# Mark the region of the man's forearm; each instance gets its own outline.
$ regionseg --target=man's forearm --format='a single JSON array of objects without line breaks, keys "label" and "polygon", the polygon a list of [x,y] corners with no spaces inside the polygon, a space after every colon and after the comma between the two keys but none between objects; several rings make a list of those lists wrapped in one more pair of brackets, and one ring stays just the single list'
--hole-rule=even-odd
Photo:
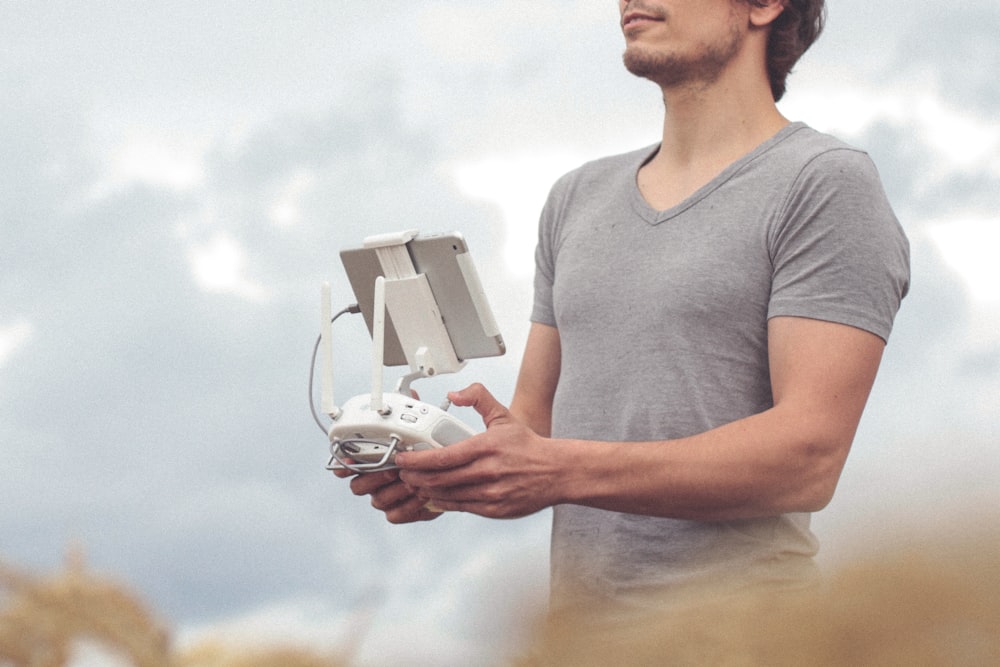
[{"label": "man's forearm", "polygon": [[808,427],[806,418],[775,408],[688,438],[658,442],[622,443],[564,440],[554,440],[551,444],[560,450],[557,456],[565,461],[559,479],[557,495],[565,502],[621,512],[696,520],[727,520],[768,516],[789,512],[819,510],[830,501],[849,449],[853,432]]},{"label": "man's forearm", "polygon": [[530,428],[536,433],[544,437],[549,437],[551,433],[551,411],[544,402],[519,401],[516,393],[514,399],[511,404],[510,411],[513,416]]}]

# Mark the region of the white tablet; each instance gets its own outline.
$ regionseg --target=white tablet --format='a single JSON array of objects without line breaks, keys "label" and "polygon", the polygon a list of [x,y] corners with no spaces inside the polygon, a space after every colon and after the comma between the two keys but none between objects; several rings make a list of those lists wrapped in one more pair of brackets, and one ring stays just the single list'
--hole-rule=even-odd
[{"label": "white tablet", "polygon": [[[463,361],[468,359],[502,355],[507,350],[484,292],[464,239],[459,232],[441,234],[418,234],[405,245],[416,272],[425,274],[458,359]],[[370,333],[373,329],[374,289],[376,278],[384,274],[375,248],[361,247],[342,250],[340,257]],[[406,365],[407,361],[391,318],[387,313],[386,318],[384,366]]]}]

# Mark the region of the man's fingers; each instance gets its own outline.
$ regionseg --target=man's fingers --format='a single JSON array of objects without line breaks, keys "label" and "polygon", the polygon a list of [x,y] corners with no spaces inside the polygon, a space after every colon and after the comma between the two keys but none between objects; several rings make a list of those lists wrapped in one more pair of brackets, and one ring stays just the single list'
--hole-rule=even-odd
[{"label": "man's fingers", "polygon": [[[415,500],[415,494],[406,485],[401,482],[397,482],[383,487],[371,494],[371,503],[373,507],[384,512],[405,504]],[[415,507],[419,507],[418,503]]]},{"label": "man's fingers", "polygon": [[402,524],[411,523],[419,521],[428,521],[433,520],[441,516],[441,512],[432,510],[426,507],[426,501],[414,497],[414,498],[386,512],[385,515],[389,522],[395,524]]},{"label": "man's fingers", "polygon": [[474,446],[473,439],[477,436],[472,436],[472,438],[446,447],[410,452],[401,452],[397,454],[395,460],[400,469],[406,471],[435,471],[448,470],[469,464],[477,459],[480,451]]},{"label": "man's fingers", "polygon": [[381,488],[391,484],[399,480],[399,474],[397,470],[388,470],[357,475],[351,480],[350,485],[352,492],[356,495],[366,495],[374,492]]},{"label": "man's fingers", "polygon": [[459,406],[471,406],[480,414],[487,429],[495,420],[509,417],[509,410],[493,396],[482,384],[475,383],[462,390],[449,393],[448,396],[452,403]]}]

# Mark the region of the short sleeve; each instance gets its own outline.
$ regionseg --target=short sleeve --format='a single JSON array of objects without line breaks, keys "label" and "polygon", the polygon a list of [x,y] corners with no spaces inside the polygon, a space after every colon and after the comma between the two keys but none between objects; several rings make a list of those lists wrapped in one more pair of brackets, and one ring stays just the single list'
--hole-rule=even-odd
[{"label": "short sleeve", "polygon": [[769,243],[773,275],[768,317],[797,316],[836,322],[864,329],[887,340],[898,308],[909,287],[909,246],[905,235],[888,201],[873,163],[864,152],[845,148],[826,151],[808,162],[795,180],[770,234]]},{"label": "short sleeve", "polygon": [[557,182],[550,193],[541,214],[538,229],[538,237],[535,253],[534,299],[530,320],[534,322],[555,327],[556,323],[553,289],[555,278],[555,232],[558,221],[560,207],[557,202],[561,199],[557,193],[561,182]]}]

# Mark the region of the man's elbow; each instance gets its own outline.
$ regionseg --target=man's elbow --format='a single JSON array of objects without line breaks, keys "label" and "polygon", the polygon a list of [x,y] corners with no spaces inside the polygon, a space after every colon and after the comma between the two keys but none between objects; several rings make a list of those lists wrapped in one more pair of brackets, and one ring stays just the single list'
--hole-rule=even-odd
[{"label": "man's elbow", "polygon": [[817,512],[827,507],[832,500],[836,489],[836,480],[831,484],[815,484],[804,493],[797,504],[798,508],[794,511],[808,513]]},{"label": "man's elbow", "polygon": [[851,445],[852,437],[840,438],[814,438],[804,444],[802,453],[799,459],[802,463],[794,475],[795,478],[787,488],[791,491],[787,500],[790,506],[788,512],[817,512],[829,505],[833,498]]}]

